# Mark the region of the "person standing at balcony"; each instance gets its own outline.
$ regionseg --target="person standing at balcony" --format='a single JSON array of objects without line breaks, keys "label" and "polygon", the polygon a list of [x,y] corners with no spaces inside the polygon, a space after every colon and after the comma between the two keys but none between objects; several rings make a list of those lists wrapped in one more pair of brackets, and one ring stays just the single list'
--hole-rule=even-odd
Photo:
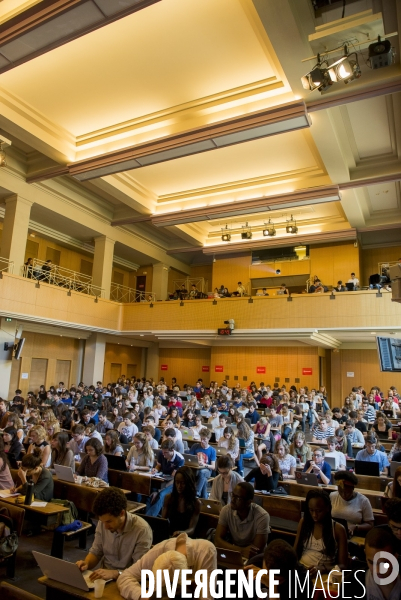
[{"label": "person standing at balcony", "polygon": [[34,276],[33,258],[28,258],[26,262],[25,263],[25,269],[26,277],[29,278],[33,278]]},{"label": "person standing at balcony", "polygon": [[42,267],[42,270],[41,279],[49,284],[50,282],[52,267],[52,261],[48,259]]}]

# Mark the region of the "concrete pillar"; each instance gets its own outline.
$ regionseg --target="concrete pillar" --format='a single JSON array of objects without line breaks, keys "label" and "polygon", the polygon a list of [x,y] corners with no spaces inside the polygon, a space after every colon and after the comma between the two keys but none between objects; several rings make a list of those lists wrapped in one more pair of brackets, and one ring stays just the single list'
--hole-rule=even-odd
[{"label": "concrete pillar", "polygon": [[105,356],[105,349],[106,343],[104,334],[94,333],[85,341],[84,361],[82,381],[87,385],[96,384],[97,381],[103,381],[103,377]]},{"label": "concrete pillar", "polygon": [[169,266],[160,262],[153,265],[152,291],[156,296],[156,300],[166,300],[168,293],[168,276],[170,268]]},{"label": "concrete pillar", "polygon": [[115,241],[105,236],[101,236],[96,238],[95,239],[95,247],[93,267],[93,286],[103,288],[104,290],[104,299],[110,299],[110,289],[112,277],[114,247]]},{"label": "concrete pillar", "polygon": [[0,253],[2,257],[14,262],[13,273],[17,275],[22,275],[21,269],[24,263],[26,244],[28,233],[30,214],[32,202],[17,196],[13,196],[5,200],[6,207],[5,212]]},{"label": "concrete pillar", "polygon": [[13,359],[12,356],[12,349],[5,351],[4,348],[4,342],[14,346],[15,340],[16,321],[7,322],[5,318],[3,317],[0,322],[0,397],[6,400],[12,398],[8,398],[11,375],[12,363]]},{"label": "concrete pillar", "polygon": [[154,343],[147,349],[147,353],[145,369],[145,377],[153,377],[157,382],[159,375],[159,343]]}]

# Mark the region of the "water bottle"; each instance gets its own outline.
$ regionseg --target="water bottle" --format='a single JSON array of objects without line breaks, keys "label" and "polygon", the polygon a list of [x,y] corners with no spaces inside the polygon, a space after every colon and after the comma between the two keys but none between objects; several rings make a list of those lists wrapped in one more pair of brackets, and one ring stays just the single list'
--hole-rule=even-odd
[{"label": "water bottle", "polygon": [[135,457],[132,457],[130,463],[130,469],[128,470],[132,471],[130,472],[135,471],[136,461]]},{"label": "water bottle", "polygon": [[30,505],[31,505],[33,498],[33,493],[34,483],[32,482],[28,482],[27,485],[27,492],[26,492],[24,504],[29,506]]}]

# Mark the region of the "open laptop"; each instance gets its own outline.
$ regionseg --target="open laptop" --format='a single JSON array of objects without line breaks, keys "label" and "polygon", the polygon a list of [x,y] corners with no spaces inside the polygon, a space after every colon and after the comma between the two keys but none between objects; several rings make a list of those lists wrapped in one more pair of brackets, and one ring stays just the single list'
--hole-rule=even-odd
[{"label": "open laptop", "polygon": [[316,474],[312,473],[306,473],[298,471],[296,471],[295,474],[295,478],[297,482],[298,483],[313,486],[319,486],[319,482]]},{"label": "open laptop", "polygon": [[380,476],[380,468],[378,462],[371,462],[365,461],[355,460],[355,475],[361,475]]},{"label": "open laptop", "polygon": [[387,409],[381,409],[381,413],[382,411],[387,417],[392,418],[393,418],[394,415],[393,410]]},{"label": "open laptop", "polygon": [[331,470],[335,470],[336,465],[336,461],[334,457],[330,457],[326,455],[324,457],[324,462],[326,462],[331,468]]},{"label": "open laptop", "polygon": [[199,499],[201,503],[201,512],[204,513],[216,515],[219,515],[222,507],[219,501],[202,498],[199,498]]},{"label": "open laptop", "polygon": [[108,463],[108,468],[114,470],[123,471],[127,471],[126,460],[124,456],[117,456],[105,454],[106,459]]},{"label": "open laptop", "polygon": [[184,452],[183,456],[185,463],[185,465],[192,466],[199,466],[199,463],[198,456],[190,454],[185,454]]},{"label": "open laptop", "polygon": [[170,535],[170,524],[168,519],[160,518],[151,516],[144,514],[139,515],[148,523],[152,530],[153,534],[153,546],[165,540],[169,539]]},{"label": "open laptop", "polygon": [[32,551],[33,555],[37,562],[39,567],[44,575],[51,579],[77,588],[83,591],[87,592],[94,588],[94,583],[89,580],[92,571],[88,570],[81,572],[79,568],[76,564],[41,553],[36,551]]},{"label": "open laptop", "polygon": [[201,416],[205,418],[209,418],[210,416],[210,415],[209,411],[201,410],[200,413]]},{"label": "open laptop", "polygon": [[344,285],[346,285],[347,291],[354,291],[355,287],[353,282],[348,282]]},{"label": "open laptop", "polygon": [[397,468],[401,467],[401,462],[393,461],[391,461],[390,466],[390,477],[394,477],[395,476],[395,472]]},{"label": "open laptop", "polygon": [[217,447],[216,450],[215,448],[217,457],[219,456],[223,456],[227,454],[227,449],[223,447]]},{"label": "open laptop", "polygon": [[239,568],[243,568],[244,564],[244,561],[240,552],[235,551],[227,549],[216,548],[217,554],[217,563],[218,567],[233,568],[237,569]]},{"label": "open laptop", "polygon": [[54,467],[55,473],[60,481],[64,481],[68,482],[75,483],[74,474],[72,468],[68,466],[59,465],[54,463]]}]

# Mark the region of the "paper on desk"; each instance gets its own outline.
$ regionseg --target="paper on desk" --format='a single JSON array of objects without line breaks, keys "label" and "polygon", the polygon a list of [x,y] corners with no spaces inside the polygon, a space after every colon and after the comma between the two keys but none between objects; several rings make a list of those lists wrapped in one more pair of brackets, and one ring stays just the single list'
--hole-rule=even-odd
[{"label": "paper on desk", "polygon": [[31,504],[32,507],[45,507],[47,506],[47,502],[39,501],[33,501]]},{"label": "paper on desk", "polygon": [[11,493],[10,490],[1,490],[0,493],[0,498],[8,498],[18,496],[21,494],[17,493]]}]

